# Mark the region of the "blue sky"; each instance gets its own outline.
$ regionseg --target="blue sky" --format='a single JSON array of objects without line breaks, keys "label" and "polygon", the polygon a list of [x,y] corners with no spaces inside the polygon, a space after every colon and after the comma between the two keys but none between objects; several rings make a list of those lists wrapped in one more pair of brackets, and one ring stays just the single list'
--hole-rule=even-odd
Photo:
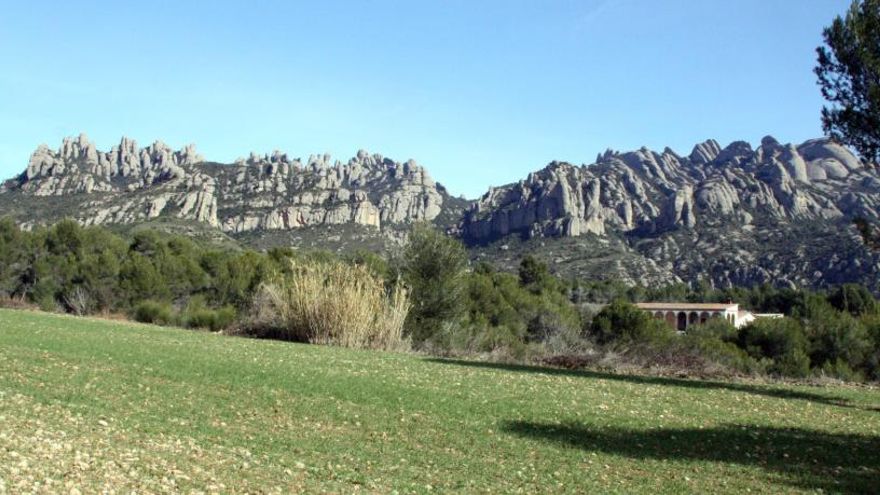
[{"label": "blue sky", "polygon": [[644,146],[687,153],[696,142],[712,137],[725,144],[740,139],[755,143],[768,133],[787,143],[821,136],[819,113],[822,103],[812,70],[823,27],[846,9],[849,0],[536,0],[282,1],[28,2],[0,0],[0,177],[7,178],[23,170],[34,147],[45,142],[55,149],[64,136],[86,132],[101,149],[109,149],[124,134],[146,144],[158,138],[177,148],[191,142],[210,160],[230,162],[250,152],[279,149],[297,156],[328,152],[345,161],[361,148],[401,160],[415,158],[454,193],[476,198],[490,186],[515,181],[555,159],[588,164],[605,148],[627,150]]}]

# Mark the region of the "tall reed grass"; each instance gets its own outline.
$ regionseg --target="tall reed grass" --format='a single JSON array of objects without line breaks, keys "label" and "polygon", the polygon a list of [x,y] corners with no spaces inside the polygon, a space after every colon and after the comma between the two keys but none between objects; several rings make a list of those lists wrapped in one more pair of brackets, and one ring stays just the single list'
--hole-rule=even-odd
[{"label": "tall reed grass", "polygon": [[279,337],[291,340],[356,348],[399,350],[407,348],[408,344],[403,336],[403,327],[410,305],[407,292],[400,283],[386,288],[384,281],[364,267],[335,261],[305,263],[292,261],[289,273],[279,274],[260,287],[255,302],[255,313],[260,321],[271,323]]}]

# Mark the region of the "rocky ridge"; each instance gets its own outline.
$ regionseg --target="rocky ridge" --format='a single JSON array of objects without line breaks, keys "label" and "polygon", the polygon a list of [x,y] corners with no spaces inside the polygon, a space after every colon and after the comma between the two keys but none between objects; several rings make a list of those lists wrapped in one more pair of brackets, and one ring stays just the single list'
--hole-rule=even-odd
[{"label": "rocky ridge", "polygon": [[653,263],[630,266],[616,276],[645,284],[703,280],[719,286],[761,284],[822,286],[833,281],[862,281],[876,287],[877,256],[863,248],[849,223],[855,217],[880,218],[880,178],[875,168],[866,166],[845,148],[825,139],[811,140],[799,145],[783,144],[767,136],[755,150],[746,142],[735,142],[724,148],[712,139],[696,146],[684,157],[667,148],[659,153],[645,148],[625,153],[606,151],[593,164],[577,166],[556,161],[517,183],[490,190],[467,210],[458,229],[463,238],[475,245],[483,245],[514,235],[525,239],[572,238],[588,235],[625,239],[624,252],[634,251]]},{"label": "rocky ridge", "polygon": [[755,218],[783,220],[834,219],[857,216],[876,218],[880,209],[880,178],[874,169],[865,166],[845,148],[825,139],[811,140],[798,146],[781,144],[767,136],[755,151],[748,143],[736,142],[723,149],[713,140],[696,145],[689,156],[681,156],[667,148],[661,154],[644,148],[633,152],[621,153],[610,151],[600,154],[594,164],[578,166],[556,161],[515,184],[490,190],[467,211],[461,226],[463,236],[474,242],[482,242],[515,233],[531,237],[577,236],[588,232],[603,235],[610,231],[629,233],[654,234],[677,228],[695,228],[703,224],[714,224],[721,220],[740,226],[751,225]]},{"label": "rocky ridge", "polygon": [[108,152],[100,152],[83,133],[77,138],[67,138],[56,151],[43,144],[34,152],[24,173],[4,186],[5,192],[23,197],[66,197],[79,203],[62,214],[72,216],[85,225],[130,224],[162,217],[169,217],[200,222],[232,234],[260,230],[291,230],[314,226],[352,224],[377,228],[432,220],[440,214],[446,195],[445,190],[433,181],[425,169],[411,160],[403,163],[363,151],[345,163],[333,161],[329,155],[312,155],[305,161],[277,151],[269,155],[251,155],[230,165],[205,162],[192,145],[176,152],[159,141],[140,149],[136,142],[125,137]]},{"label": "rocky ridge", "polygon": [[741,141],[722,147],[712,139],[696,145],[689,155],[680,155],[668,148],[659,153],[645,148],[630,152],[605,151],[589,166],[554,162],[514,184],[491,189],[474,203],[452,197],[415,161],[400,162],[362,151],[344,163],[322,154],[299,159],[280,152],[252,154],[229,165],[205,161],[191,145],[176,151],[159,142],[143,148],[125,137],[109,151],[98,151],[85,135],[66,139],[56,151],[43,144],[34,152],[25,171],[0,188],[0,209],[28,227],[70,216],[87,225],[130,225],[161,220],[188,222],[261,248],[279,244],[312,247],[384,249],[401,241],[409,224],[430,220],[466,241],[474,257],[512,268],[526,251],[536,253],[563,275],[615,279],[645,285],[704,281],[716,286],[770,284],[817,287],[849,281],[862,282],[880,292],[880,257],[863,246],[851,223],[853,217],[880,218],[880,176],[874,167],[865,165],[845,148],[823,138],[796,145],[782,144],[767,136],[756,149]]}]

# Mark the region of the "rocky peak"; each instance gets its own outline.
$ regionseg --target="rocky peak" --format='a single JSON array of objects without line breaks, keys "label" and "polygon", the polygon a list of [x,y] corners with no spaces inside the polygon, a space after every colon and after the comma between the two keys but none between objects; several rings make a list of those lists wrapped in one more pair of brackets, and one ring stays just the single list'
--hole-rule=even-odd
[{"label": "rocky peak", "polygon": [[616,151],[609,148],[602,153],[598,153],[595,163],[601,163],[609,161],[610,159],[619,157],[619,153]]},{"label": "rocky peak", "polygon": [[314,154],[309,156],[304,165],[302,160],[277,151],[269,155],[252,155],[246,160],[239,160],[236,165],[224,170],[220,177],[222,209],[231,212],[226,216],[221,210],[221,226],[225,231],[238,232],[257,230],[288,230],[307,226],[350,223],[382,228],[389,224],[401,224],[432,220],[440,214],[444,201],[444,196],[424,168],[411,160],[401,163],[377,154],[372,154],[360,149],[357,154],[346,162],[335,160],[328,154]]},{"label": "rocky peak", "polygon": [[204,161],[192,145],[176,152],[160,141],[139,150],[135,141],[123,136],[119,144],[106,153],[98,150],[83,132],[76,138],[66,137],[57,150],[52,150],[45,144],[40,145],[31,156],[26,170],[19,178],[19,188],[37,195],[57,195],[125,190],[148,186],[158,181],[165,181],[186,176],[183,168]]},{"label": "rocky peak", "polygon": [[777,139],[770,135],[765,135],[761,140],[761,144],[760,148],[773,149],[778,148],[781,146]]},{"label": "rocky peak", "polygon": [[84,133],[77,137],[65,138],[57,151],[43,144],[34,152],[25,171],[13,184],[11,190],[34,196],[60,196],[104,194],[78,215],[87,224],[130,223],[166,215],[195,220],[233,232],[256,230],[296,229],[301,227],[352,223],[374,227],[432,220],[440,214],[445,195],[422,166],[411,160],[400,162],[362,150],[346,162],[335,160],[328,154],[313,154],[304,161],[277,150],[264,154],[252,153],[230,165],[206,165],[192,144],[176,151],[159,140],[140,148],[135,140],[124,137],[108,152],[99,151]]},{"label": "rocky peak", "polygon": [[554,162],[517,184],[497,189],[477,201],[465,215],[460,229],[468,239],[479,242],[517,232],[527,236],[577,236],[588,232],[602,234],[611,231],[659,233],[674,229],[694,229],[704,222],[714,224],[723,221],[738,225],[748,225],[757,217],[781,219],[832,219],[857,213],[878,217],[880,201],[868,194],[854,195],[850,191],[880,179],[845,148],[826,139],[808,141],[800,145],[782,144],[767,135],[755,151],[746,142],[735,142],[722,149],[715,139],[696,144],[688,157],[681,157],[668,148],[661,154],[645,148],[625,153],[607,151],[597,157],[596,163],[579,167]]},{"label": "rocky peak", "polygon": [[689,158],[692,164],[701,165],[707,164],[715,160],[722,151],[720,145],[714,139],[710,139],[694,146]]},{"label": "rocky peak", "polygon": [[712,165],[721,166],[738,167],[750,159],[755,155],[750,143],[743,141],[734,141],[722,150],[711,163]]},{"label": "rocky peak", "polygon": [[[820,286],[827,283],[880,280],[880,257],[864,252],[848,220],[855,215],[880,219],[880,176],[875,168],[863,164],[847,149],[827,139],[810,140],[798,145],[783,144],[767,136],[756,149],[742,140],[723,147],[711,139],[695,145],[687,156],[666,147],[661,153],[644,148],[629,152],[608,150],[597,155],[595,164],[579,165],[555,161],[512,184],[491,189],[468,207],[453,198],[414,160],[399,161],[363,150],[344,162],[322,152],[304,159],[279,151],[252,153],[230,165],[204,162],[192,144],[176,151],[159,140],[143,148],[126,136],[107,152],[98,150],[85,134],[65,139],[57,150],[41,144],[33,153],[23,173],[0,187],[0,209],[29,226],[70,215],[85,224],[129,224],[162,217],[201,223],[260,247],[280,243],[326,247],[329,238],[360,240],[364,234],[397,243],[408,223],[423,221],[460,222],[454,230],[471,244],[483,244],[513,234],[538,240],[522,243],[540,247],[540,253],[552,253],[554,266],[564,273],[563,264],[593,264],[593,274],[646,284],[709,279],[719,285],[766,283]],[[514,261],[513,252],[500,255]]]},{"label": "rocky peak", "polygon": [[[554,162],[517,183],[492,189],[466,210],[458,230],[472,248],[490,254],[496,245],[491,242],[515,235],[526,239],[523,245],[542,246],[536,254],[549,252],[551,266],[560,273],[579,273],[590,277],[622,279],[649,285],[658,283],[708,281],[719,286],[763,284],[818,287],[845,281],[858,281],[879,290],[880,256],[863,247],[849,221],[857,215],[880,221],[880,177],[877,170],[865,166],[847,149],[827,139],[810,140],[799,145],[783,144],[768,135],[756,149],[741,140],[723,148],[713,139],[695,145],[690,155],[682,157],[667,148],[661,154],[645,148],[623,153],[609,151],[599,154],[593,164],[578,167]],[[501,260],[511,259],[510,254],[501,254]]]}]

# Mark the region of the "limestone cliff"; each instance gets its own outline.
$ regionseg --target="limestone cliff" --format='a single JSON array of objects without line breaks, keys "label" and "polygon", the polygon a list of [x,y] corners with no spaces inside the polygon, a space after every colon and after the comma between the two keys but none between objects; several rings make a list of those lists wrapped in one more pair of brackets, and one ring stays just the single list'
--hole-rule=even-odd
[{"label": "limestone cliff", "polygon": [[880,176],[874,166],[866,166],[845,148],[823,138],[796,145],[782,144],[767,136],[756,148],[739,141],[724,147],[712,139],[699,144],[686,156],[668,149],[658,152],[644,148],[629,152],[605,151],[589,166],[554,162],[517,183],[492,189],[474,203],[452,197],[415,161],[398,162],[363,150],[344,163],[322,154],[299,159],[280,152],[253,154],[232,164],[209,163],[190,146],[175,151],[160,142],[142,148],[126,137],[108,151],[98,151],[85,135],[66,139],[56,151],[43,144],[34,152],[24,172],[0,187],[0,211],[28,228],[70,216],[87,225],[132,225],[147,222],[197,229],[258,248],[280,245],[345,250],[364,248],[383,250],[402,242],[409,224],[430,220],[468,243],[473,257],[513,268],[526,251],[544,257],[559,274],[650,285],[703,280],[717,286],[762,284],[821,286],[850,281],[865,283],[880,292],[880,256],[864,248],[850,222],[855,216],[880,219]]},{"label": "limestone cliff", "polygon": [[866,167],[846,149],[827,140],[812,140],[797,146],[780,144],[768,136],[755,151],[746,143],[736,142],[723,149],[714,140],[696,145],[689,156],[683,157],[668,149],[660,153],[646,149],[625,153],[607,152],[599,156],[594,164],[579,166],[555,162],[515,184],[490,190],[467,211],[461,225],[462,236],[474,242],[482,242],[514,233],[529,236],[577,236],[588,232],[602,235],[611,230],[622,232],[659,232],[676,228],[696,228],[702,223],[714,223],[723,219],[740,226],[749,224],[757,217],[795,220],[830,219],[858,215],[877,218],[880,205],[880,178],[873,168]]},{"label": "limestone cliff", "polygon": [[363,151],[345,163],[333,161],[329,155],[313,155],[304,161],[276,151],[270,155],[251,154],[249,158],[227,165],[206,162],[191,145],[177,152],[159,141],[140,149],[134,140],[125,138],[108,152],[98,151],[84,134],[76,138],[67,138],[56,151],[43,144],[34,152],[24,173],[5,185],[5,194],[23,198],[64,197],[73,207],[36,219],[28,219],[30,223],[50,222],[60,216],[72,216],[87,225],[128,224],[164,217],[195,221],[234,234],[251,231],[290,230],[314,226],[351,224],[376,228],[433,220],[439,215],[448,196],[443,188],[433,181],[425,169],[411,160],[403,163]]},{"label": "limestone cliff", "polygon": [[[724,148],[712,140],[697,145],[687,157],[666,149],[660,153],[646,149],[623,153],[605,151],[593,164],[579,166],[555,162],[517,183],[490,190],[467,210],[458,229],[462,237],[477,249],[515,235],[521,239],[608,238],[623,240],[610,266],[606,255],[590,257],[557,252],[550,261],[561,271],[578,271],[592,265],[591,274],[613,273],[615,277],[646,284],[702,280],[718,285],[769,283],[777,285],[820,285],[847,280],[863,282],[876,287],[880,267],[877,255],[862,247],[849,222],[856,216],[877,219],[880,215],[880,176],[875,168],[863,165],[849,150],[826,139],[811,140],[799,145],[783,145],[767,136],[755,150],[745,142],[735,142]],[[635,256],[625,269],[617,269],[619,260],[630,257]]]}]

